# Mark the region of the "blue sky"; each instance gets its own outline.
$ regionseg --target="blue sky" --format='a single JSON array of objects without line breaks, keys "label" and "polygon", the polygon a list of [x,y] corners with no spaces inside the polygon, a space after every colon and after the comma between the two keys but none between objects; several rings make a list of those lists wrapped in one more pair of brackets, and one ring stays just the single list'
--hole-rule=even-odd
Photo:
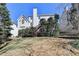
[{"label": "blue sky", "polygon": [[62,14],[63,10],[63,9],[66,5],[70,6],[70,4],[66,4],[62,3],[64,4],[60,3],[7,3],[7,5],[6,5],[10,13],[10,19],[11,17],[12,21],[17,22],[17,18],[21,15],[25,15],[27,17],[28,16],[32,16],[32,12],[33,8],[37,8],[38,10],[38,15],[41,14],[56,14],[54,13]]}]

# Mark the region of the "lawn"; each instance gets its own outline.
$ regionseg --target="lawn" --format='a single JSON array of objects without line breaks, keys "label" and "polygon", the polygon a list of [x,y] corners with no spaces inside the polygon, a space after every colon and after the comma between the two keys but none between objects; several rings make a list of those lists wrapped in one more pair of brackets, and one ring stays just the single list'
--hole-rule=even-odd
[{"label": "lawn", "polygon": [[70,45],[70,43],[68,43],[76,40],[63,39],[61,38],[45,37],[28,37],[26,38],[16,38],[11,41],[10,41],[8,45],[1,49],[0,50],[0,55],[11,56],[55,56],[53,55],[58,56],[64,55],[65,56],[75,55],[79,55],[79,50]]}]

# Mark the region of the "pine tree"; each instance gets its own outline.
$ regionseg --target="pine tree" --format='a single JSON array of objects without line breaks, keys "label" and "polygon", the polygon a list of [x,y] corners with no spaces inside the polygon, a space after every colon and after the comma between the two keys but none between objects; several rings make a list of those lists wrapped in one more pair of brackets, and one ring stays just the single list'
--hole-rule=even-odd
[{"label": "pine tree", "polygon": [[9,16],[9,12],[7,8],[5,3],[0,3],[0,20],[1,26],[0,26],[2,30],[2,36],[0,34],[1,37],[0,38],[2,37],[2,38],[1,42],[2,40],[3,42],[7,40],[10,35],[10,33],[11,27],[10,29],[11,21]]},{"label": "pine tree", "polygon": [[53,17],[49,17],[47,21],[48,22],[47,27],[47,31],[49,36],[53,36],[53,30],[52,30],[55,26],[55,19],[54,21]]},{"label": "pine tree", "polygon": [[60,32],[58,23],[59,15],[57,14],[54,15],[55,20],[55,24],[53,25],[55,25],[54,36],[57,37],[59,36],[59,32]]},{"label": "pine tree", "polygon": [[47,26],[47,21],[43,18],[39,20],[41,21],[39,22],[40,24],[40,28],[38,36],[47,36],[46,32]]}]

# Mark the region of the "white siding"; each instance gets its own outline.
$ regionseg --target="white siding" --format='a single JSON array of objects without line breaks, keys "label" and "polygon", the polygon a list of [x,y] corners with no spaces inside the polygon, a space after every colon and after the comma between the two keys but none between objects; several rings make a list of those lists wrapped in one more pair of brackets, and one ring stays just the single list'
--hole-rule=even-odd
[{"label": "white siding", "polygon": [[[18,29],[25,29],[30,27],[30,24],[27,20],[26,22],[27,19],[23,16],[21,16],[18,20]],[[21,22],[24,21],[24,23]]]},{"label": "white siding", "polygon": [[45,15],[47,16],[43,15],[45,16],[40,16],[40,19],[44,18],[44,20],[45,18],[47,22],[48,18],[50,18],[50,17],[54,18],[54,16],[52,15]]}]

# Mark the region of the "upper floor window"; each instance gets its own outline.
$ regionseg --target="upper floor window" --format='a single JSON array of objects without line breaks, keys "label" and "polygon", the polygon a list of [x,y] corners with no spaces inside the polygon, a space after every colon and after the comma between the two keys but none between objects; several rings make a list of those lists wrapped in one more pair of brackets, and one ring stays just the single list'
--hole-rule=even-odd
[{"label": "upper floor window", "polygon": [[22,24],[24,24],[24,20],[22,20]]}]

